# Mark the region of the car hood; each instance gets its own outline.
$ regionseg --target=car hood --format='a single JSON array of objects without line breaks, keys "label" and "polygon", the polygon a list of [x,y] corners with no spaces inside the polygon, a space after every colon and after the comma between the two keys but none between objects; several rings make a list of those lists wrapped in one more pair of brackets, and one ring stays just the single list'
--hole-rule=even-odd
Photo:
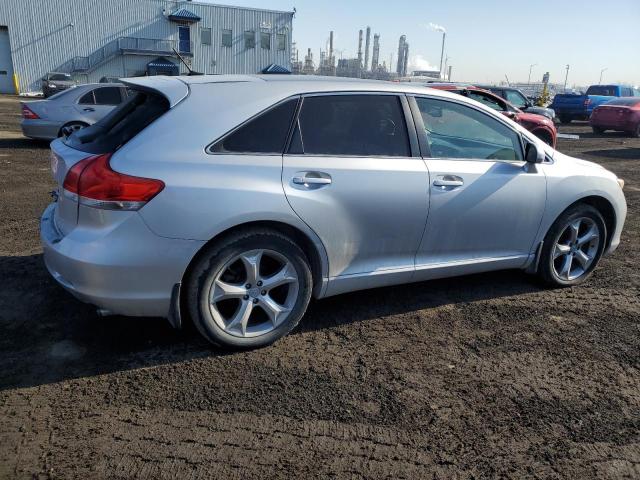
[{"label": "car hood", "polygon": [[553,128],[553,122],[547,117],[539,114],[522,112],[523,113],[518,113],[517,117],[520,123],[524,125],[534,125],[532,126],[545,125]]},{"label": "car hood", "polygon": [[615,180],[617,176],[599,164],[567,155],[555,150],[553,156],[554,163],[555,162],[561,163],[567,166],[573,166],[577,169],[584,169],[591,170],[593,175],[610,177]]}]

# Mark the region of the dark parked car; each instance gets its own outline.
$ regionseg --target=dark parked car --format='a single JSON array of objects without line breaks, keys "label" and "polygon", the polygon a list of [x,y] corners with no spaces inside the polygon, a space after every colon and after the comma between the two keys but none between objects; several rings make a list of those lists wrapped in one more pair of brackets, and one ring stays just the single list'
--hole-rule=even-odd
[{"label": "dark parked car", "polygon": [[603,133],[607,130],[621,131],[626,132],[632,136],[636,137],[640,137],[640,97],[622,97],[607,102],[595,108],[590,118],[590,124],[595,133]]},{"label": "dark parked car", "polygon": [[555,117],[555,113],[553,109],[534,105],[526,96],[522,91],[516,88],[503,86],[490,86],[476,85],[480,88],[490,91],[506,100],[514,106],[525,112],[536,114],[543,115],[553,120]]},{"label": "dark parked car", "polygon": [[76,85],[76,83],[68,73],[49,72],[42,79],[42,90],[45,98],[72,87]]}]

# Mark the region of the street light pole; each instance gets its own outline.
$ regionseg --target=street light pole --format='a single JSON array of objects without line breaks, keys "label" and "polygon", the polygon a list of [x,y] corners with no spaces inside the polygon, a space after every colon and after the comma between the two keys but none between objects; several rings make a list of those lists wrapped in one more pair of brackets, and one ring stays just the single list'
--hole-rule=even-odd
[{"label": "street light pole", "polygon": [[536,62],[535,64],[531,64],[530,67],[528,81],[528,85],[530,85],[530,82],[532,70],[533,67],[538,65]]},{"label": "street light pole", "polygon": [[567,84],[568,74],[570,66],[568,63],[566,66],[566,72],[564,86],[564,91],[566,94]]},{"label": "street light pole", "polygon": [[603,73],[607,70],[609,69],[607,68],[603,68],[600,73],[600,75],[599,84],[603,83],[602,82]]}]

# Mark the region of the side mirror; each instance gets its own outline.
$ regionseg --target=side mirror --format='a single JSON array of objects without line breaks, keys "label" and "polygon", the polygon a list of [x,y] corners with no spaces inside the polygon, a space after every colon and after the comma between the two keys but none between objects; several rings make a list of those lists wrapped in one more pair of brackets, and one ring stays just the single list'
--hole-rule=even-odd
[{"label": "side mirror", "polygon": [[531,163],[543,163],[545,159],[545,152],[537,147],[534,143],[528,142],[526,146],[525,153],[525,158],[526,162]]}]

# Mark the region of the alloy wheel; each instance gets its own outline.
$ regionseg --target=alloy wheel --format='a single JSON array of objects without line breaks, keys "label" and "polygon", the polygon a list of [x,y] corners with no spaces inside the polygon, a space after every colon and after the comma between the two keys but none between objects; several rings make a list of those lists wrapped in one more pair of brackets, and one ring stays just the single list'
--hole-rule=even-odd
[{"label": "alloy wheel", "polygon": [[587,272],[594,261],[597,255],[600,244],[600,233],[595,221],[587,217],[580,217],[567,223],[555,241],[553,249],[553,269],[558,278],[565,281],[575,280]]},{"label": "alloy wheel", "polygon": [[298,275],[292,262],[283,255],[275,251],[266,249],[254,249],[235,256],[222,267],[212,283],[209,293],[209,304],[211,313],[216,324],[228,334],[243,338],[260,336],[269,333],[285,321],[293,309],[298,296],[299,282]]}]

